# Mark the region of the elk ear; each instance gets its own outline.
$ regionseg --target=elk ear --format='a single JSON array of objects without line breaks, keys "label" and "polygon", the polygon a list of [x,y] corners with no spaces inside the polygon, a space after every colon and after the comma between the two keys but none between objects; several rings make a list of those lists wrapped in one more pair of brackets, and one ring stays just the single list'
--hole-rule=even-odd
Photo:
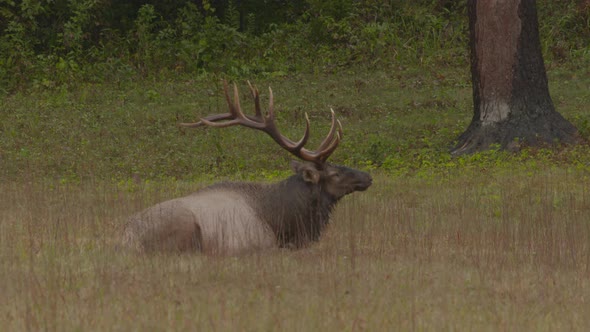
[{"label": "elk ear", "polygon": [[320,172],[317,168],[313,163],[304,162],[292,161],[291,166],[293,170],[296,174],[301,174],[305,182],[309,182],[315,184],[319,183],[320,179]]}]

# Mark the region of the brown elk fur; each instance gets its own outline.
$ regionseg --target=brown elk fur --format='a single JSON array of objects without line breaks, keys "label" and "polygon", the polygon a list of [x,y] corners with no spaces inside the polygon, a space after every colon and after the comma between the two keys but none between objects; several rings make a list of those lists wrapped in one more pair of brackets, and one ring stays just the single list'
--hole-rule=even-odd
[{"label": "brown elk fur", "polygon": [[330,215],[336,203],[345,195],[355,191],[366,190],[371,184],[371,178],[367,173],[340,166],[326,164],[321,166],[308,162],[293,162],[293,168],[296,174],[281,182],[270,184],[234,182],[220,183],[203,189],[191,195],[163,202],[149,208],[130,218],[124,233],[123,245],[142,251],[200,251],[210,254],[232,255],[275,247],[299,248],[319,239],[321,232],[329,222]]}]

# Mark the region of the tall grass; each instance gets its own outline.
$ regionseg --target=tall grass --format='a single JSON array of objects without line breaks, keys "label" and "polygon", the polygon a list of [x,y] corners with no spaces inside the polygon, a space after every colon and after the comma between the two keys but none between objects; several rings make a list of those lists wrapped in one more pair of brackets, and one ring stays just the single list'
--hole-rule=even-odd
[{"label": "tall grass", "polygon": [[590,287],[590,196],[588,190],[590,179],[585,173],[569,169],[544,168],[532,173],[519,171],[511,173],[495,171],[442,178],[435,181],[412,178],[393,178],[377,174],[375,184],[369,191],[349,196],[338,206],[331,225],[318,244],[301,251],[277,250],[238,257],[211,257],[195,255],[136,255],[114,250],[124,217],[153,203],[198,189],[196,185],[139,184],[134,192],[103,182],[61,185],[36,183],[3,183],[0,188],[0,271],[2,300],[0,322],[6,330],[187,330],[381,330],[385,328],[433,330],[448,329],[584,330],[590,326],[586,305]]}]

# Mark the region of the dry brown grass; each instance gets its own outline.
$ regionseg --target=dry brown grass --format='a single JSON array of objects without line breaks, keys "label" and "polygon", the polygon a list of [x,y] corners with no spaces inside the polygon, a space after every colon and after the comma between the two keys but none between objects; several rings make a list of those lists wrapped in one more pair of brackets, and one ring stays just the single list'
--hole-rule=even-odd
[{"label": "dry brown grass", "polygon": [[143,185],[131,192],[113,184],[91,183],[76,185],[9,183],[0,184],[0,295],[0,326],[7,330],[89,331],[170,330],[260,331],[265,330],[328,331],[387,330],[587,330],[590,326],[590,192],[590,177],[580,172],[554,169],[525,174],[486,173],[455,176],[444,179],[391,179],[377,174],[375,184],[368,192],[348,196],[337,208],[332,225],[318,244],[300,251],[278,250],[240,257],[206,257],[198,255],[139,256],[114,250],[115,239],[126,216],[157,201],[191,192],[199,185]]}]

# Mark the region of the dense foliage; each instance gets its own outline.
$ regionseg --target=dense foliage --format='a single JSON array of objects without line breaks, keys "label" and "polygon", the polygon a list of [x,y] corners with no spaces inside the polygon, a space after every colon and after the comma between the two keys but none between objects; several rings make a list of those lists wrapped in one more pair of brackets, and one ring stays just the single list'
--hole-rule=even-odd
[{"label": "dense foliage", "polygon": [[[279,76],[300,71],[334,71],[341,67],[359,63],[368,66],[382,66],[406,62],[463,63],[466,59],[466,24],[465,3],[461,0],[423,0],[417,1],[395,0],[335,0],[331,1],[313,0],[219,0],[189,1],[25,0],[19,1],[9,0],[0,2],[0,91],[5,93],[29,87],[56,87],[78,82],[115,82],[149,77],[156,78],[213,73],[237,77],[261,75]],[[561,61],[588,55],[588,41],[590,37],[590,6],[587,0],[541,1],[539,5],[544,50],[547,57]]]}]

